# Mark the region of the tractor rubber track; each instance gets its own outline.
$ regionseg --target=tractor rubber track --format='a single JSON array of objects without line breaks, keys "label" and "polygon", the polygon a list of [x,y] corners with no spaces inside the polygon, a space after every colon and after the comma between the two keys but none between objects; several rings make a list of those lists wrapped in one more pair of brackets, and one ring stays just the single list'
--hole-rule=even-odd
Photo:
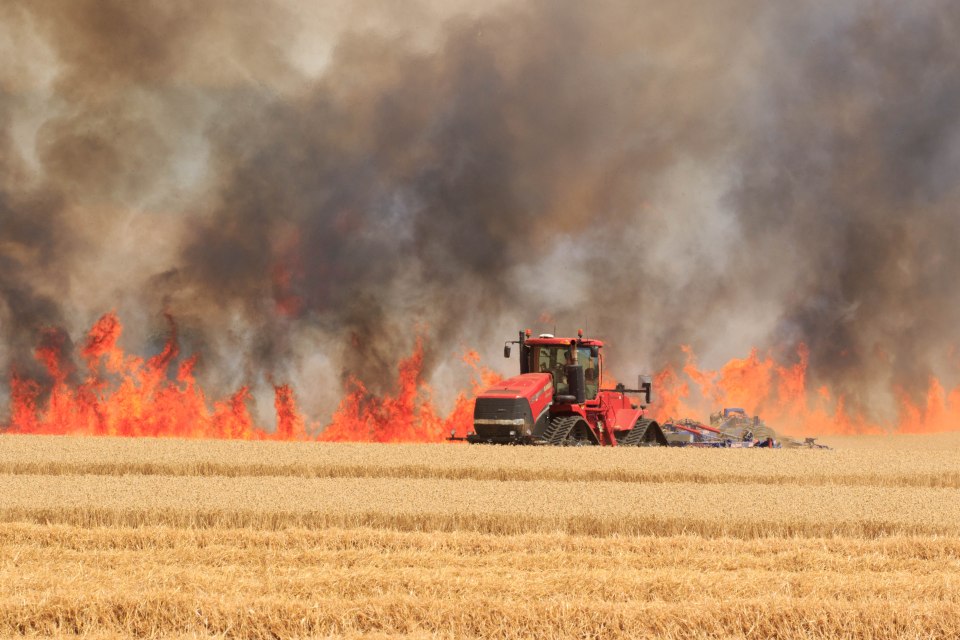
[{"label": "tractor rubber track", "polygon": [[544,431],[541,437],[547,444],[555,446],[562,446],[570,434],[579,419],[577,416],[564,416],[551,419],[547,427]]},{"label": "tractor rubber track", "polygon": [[645,436],[651,424],[654,424],[654,421],[649,419],[640,419],[628,433],[624,438],[618,441],[618,446],[640,446],[646,440]]}]

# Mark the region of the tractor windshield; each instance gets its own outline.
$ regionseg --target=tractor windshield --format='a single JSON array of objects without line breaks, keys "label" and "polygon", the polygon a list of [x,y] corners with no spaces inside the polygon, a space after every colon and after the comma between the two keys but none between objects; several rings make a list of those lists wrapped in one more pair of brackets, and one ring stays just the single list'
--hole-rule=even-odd
[{"label": "tractor windshield", "polygon": [[[571,363],[569,347],[561,345],[535,345],[532,350],[532,371],[552,374],[556,394],[564,395],[569,393],[569,389],[565,367]],[[591,357],[590,347],[579,347],[577,351],[578,363],[584,367],[585,387],[585,395],[588,400],[595,399],[599,389],[600,375],[598,358]]]}]

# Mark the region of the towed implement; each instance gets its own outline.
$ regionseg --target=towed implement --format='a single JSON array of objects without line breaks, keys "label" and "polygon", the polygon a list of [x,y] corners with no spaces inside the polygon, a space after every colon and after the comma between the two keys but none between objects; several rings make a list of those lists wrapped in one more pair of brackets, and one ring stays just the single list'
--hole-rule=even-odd
[{"label": "towed implement", "polygon": [[[504,354],[509,359],[512,345],[518,345],[520,374],[483,391],[476,399],[472,429],[464,439],[451,434],[453,440],[466,440],[471,443],[552,445],[561,446],[605,445],[610,446],[667,446],[668,442],[658,422],[645,417],[644,412],[651,399],[651,382],[640,379],[637,389],[628,389],[619,384],[612,388],[603,388],[603,341],[584,338],[581,330],[576,338],[559,338],[547,333],[533,339],[528,331],[519,333],[519,339],[505,343]],[[643,397],[642,405],[631,397],[634,393]]]},{"label": "towed implement", "polygon": [[757,448],[796,448],[829,449],[830,447],[816,442],[816,438],[808,437],[803,440],[779,434],[757,416],[749,417],[743,408],[725,408],[710,416],[710,426],[691,419],[667,420],[662,427],[670,446]]}]

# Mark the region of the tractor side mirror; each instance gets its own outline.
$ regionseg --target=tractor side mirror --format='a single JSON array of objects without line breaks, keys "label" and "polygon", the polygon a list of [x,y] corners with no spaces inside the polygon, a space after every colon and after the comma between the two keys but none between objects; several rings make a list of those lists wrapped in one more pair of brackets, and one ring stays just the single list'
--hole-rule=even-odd
[{"label": "tractor side mirror", "polygon": [[511,345],[508,343],[504,345],[504,358],[510,358],[511,354]]},{"label": "tractor side mirror", "polygon": [[590,349],[590,354],[592,358],[598,358],[599,354],[599,347],[595,346],[591,346]]}]

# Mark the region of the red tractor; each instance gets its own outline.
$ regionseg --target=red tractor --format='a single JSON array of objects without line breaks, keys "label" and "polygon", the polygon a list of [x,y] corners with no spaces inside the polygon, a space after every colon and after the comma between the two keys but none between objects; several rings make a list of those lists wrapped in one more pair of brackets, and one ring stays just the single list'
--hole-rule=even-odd
[{"label": "red tractor", "polygon": [[[482,392],[476,399],[473,429],[465,439],[471,443],[628,446],[668,445],[667,439],[657,422],[644,417],[644,410],[650,401],[651,385],[649,381],[640,383],[638,389],[626,389],[622,384],[610,389],[603,389],[603,342],[584,338],[581,330],[576,338],[559,338],[547,333],[533,339],[528,331],[520,332],[519,340],[506,342],[503,356],[510,358],[512,344],[519,344],[520,374]],[[639,405],[626,396],[630,393],[643,394],[645,403]]]}]

